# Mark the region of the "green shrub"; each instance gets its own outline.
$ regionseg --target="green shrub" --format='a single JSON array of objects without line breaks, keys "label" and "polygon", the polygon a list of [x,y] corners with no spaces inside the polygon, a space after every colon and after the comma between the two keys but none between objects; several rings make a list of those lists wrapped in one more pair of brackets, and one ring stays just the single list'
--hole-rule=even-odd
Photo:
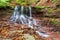
[{"label": "green shrub", "polygon": [[10,0],[0,0],[0,8],[8,6]]}]

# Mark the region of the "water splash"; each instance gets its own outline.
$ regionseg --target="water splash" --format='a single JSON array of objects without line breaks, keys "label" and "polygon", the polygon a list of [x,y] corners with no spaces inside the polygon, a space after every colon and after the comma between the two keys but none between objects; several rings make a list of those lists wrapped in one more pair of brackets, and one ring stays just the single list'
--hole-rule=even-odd
[{"label": "water splash", "polygon": [[[45,37],[49,37],[49,35],[47,34],[45,34],[39,31],[39,29],[41,29],[43,28],[39,25],[38,24],[36,20],[34,18],[33,20],[32,14],[32,10],[30,6],[27,8],[29,8],[29,12],[30,16],[24,15],[24,6],[21,6],[21,14],[19,14],[18,10],[18,6],[15,6],[14,12],[11,17],[10,20],[16,23],[19,19],[19,24],[24,24],[28,26],[30,28],[34,29],[34,26],[38,27],[36,28],[38,29],[34,31],[40,35],[40,36]],[[27,11],[26,12],[27,14]]]},{"label": "water splash", "polygon": [[47,34],[42,33],[38,31],[34,31],[37,33],[41,36],[43,37],[47,37],[46,38],[50,36]]}]

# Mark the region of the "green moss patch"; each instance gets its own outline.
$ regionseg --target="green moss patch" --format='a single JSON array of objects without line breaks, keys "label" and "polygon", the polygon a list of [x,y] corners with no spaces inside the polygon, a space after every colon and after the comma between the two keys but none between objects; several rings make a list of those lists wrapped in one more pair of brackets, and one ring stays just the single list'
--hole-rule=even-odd
[{"label": "green moss patch", "polygon": [[60,22],[56,21],[57,20],[50,19],[49,22],[58,26],[60,26]]}]

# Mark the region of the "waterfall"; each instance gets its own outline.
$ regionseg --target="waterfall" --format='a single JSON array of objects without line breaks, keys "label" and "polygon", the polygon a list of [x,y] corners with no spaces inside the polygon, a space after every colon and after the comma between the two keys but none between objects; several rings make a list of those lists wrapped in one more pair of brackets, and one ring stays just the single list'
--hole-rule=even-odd
[{"label": "waterfall", "polygon": [[19,17],[21,24],[27,24],[26,18],[24,14],[24,6],[21,6],[21,15]]},{"label": "waterfall", "polygon": [[15,6],[14,11],[11,17],[10,18],[11,21],[16,22],[19,16],[18,7],[19,6]]},{"label": "waterfall", "polygon": [[32,10],[30,6],[29,7],[30,17],[32,17],[32,11],[31,13]]},{"label": "waterfall", "polygon": [[[42,29],[42,26],[38,25],[37,21],[32,17],[32,8],[29,6],[28,8],[29,8],[29,14],[30,16],[27,15],[24,15],[24,6],[21,6],[21,14],[19,14],[18,9],[19,7],[18,6],[15,6],[15,8],[14,8],[14,12],[10,18],[11,21],[12,21],[15,23],[18,21],[19,24],[24,24],[27,25],[28,27],[34,29],[34,24],[37,27],[37,30],[34,31],[39,34],[40,36],[42,36],[42,37],[49,37],[49,35],[48,34],[45,34],[39,31],[39,29]],[[27,10],[26,10],[26,13],[27,13]],[[19,20],[19,21],[18,20]]]},{"label": "waterfall", "polygon": [[21,14],[25,13],[24,12],[24,6],[21,6]]}]

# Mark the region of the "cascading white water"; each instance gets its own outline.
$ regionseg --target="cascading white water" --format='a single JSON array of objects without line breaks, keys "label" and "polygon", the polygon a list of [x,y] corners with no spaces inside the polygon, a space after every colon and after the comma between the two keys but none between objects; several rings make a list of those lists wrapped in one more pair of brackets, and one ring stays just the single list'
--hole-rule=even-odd
[{"label": "cascading white water", "polygon": [[[43,28],[39,25],[38,24],[35,19],[32,18],[32,14],[31,10],[32,12],[31,7],[29,7],[30,13],[30,19],[32,19],[27,21],[29,21],[29,25],[28,26],[32,28],[33,28],[33,25],[40,27],[40,29]],[[50,37],[48,36],[50,35],[39,32],[39,29],[38,31],[39,27],[37,30],[34,31],[40,35],[40,36],[45,37]]]},{"label": "cascading white water", "polygon": [[10,18],[11,21],[16,22],[19,16],[18,7],[19,6],[15,6],[14,11],[14,12]]},{"label": "cascading white water", "polygon": [[[18,19],[20,24],[24,24],[28,26],[30,28],[34,29],[34,25],[37,27],[38,26],[37,30],[34,31],[40,35],[40,36],[45,37],[49,37],[49,35],[47,34],[45,34],[39,31],[39,29],[41,29],[43,28],[39,25],[38,24],[35,19],[32,18],[32,11],[31,13],[32,10],[30,6],[29,7],[29,12],[30,16],[28,16],[26,15],[25,17],[24,12],[24,6],[21,6],[21,14],[19,14],[18,10],[18,6],[16,6],[14,10],[14,12],[10,19],[12,20],[10,21],[17,22]],[[27,11],[26,10],[26,12],[27,12]]]},{"label": "cascading white water", "polygon": [[19,17],[21,25],[22,24],[26,24],[27,23],[26,18],[23,13],[24,11],[24,6],[22,6],[21,9],[21,15]]},{"label": "cascading white water", "polygon": [[32,10],[30,6],[29,5],[30,16],[31,18],[32,16],[31,10],[32,12]]}]

